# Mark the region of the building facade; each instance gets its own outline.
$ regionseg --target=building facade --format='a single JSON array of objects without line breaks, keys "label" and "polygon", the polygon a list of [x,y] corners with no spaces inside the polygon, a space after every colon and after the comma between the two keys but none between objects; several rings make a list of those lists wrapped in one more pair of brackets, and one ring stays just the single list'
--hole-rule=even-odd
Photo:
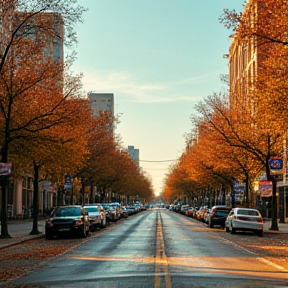
[{"label": "building facade", "polygon": [[[237,123],[241,123],[241,119],[245,115],[250,116],[259,115],[259,99],[257,99],[257,92],[256,81],[260,79],[266,72],[264,68],[264,62],[269,58],[267,51],[270,42],[263,39],[251,36],[244,38],[238,38],[236,33],[229,50],[229,70],[230,100],[230,109],[234,118]],[[283,180],[277,181],[278,191],[277,195],[278,207],[278,212],[280,220],[287,222],[288,220],[288,185],[287,170],[288,166],[287,159],[287,139],[285,144],[283,142],[283,159],[284,165]],[[262,9],[261,2],[257,1],[249,1],[245,7],[243,14],[243,17],[250,20],[250,28],[256,26],[257,21],[263,21],[261,10]],[[272,217],[268,210],[271,205],[271,197],[262,197],[257,190],[258,196],[258,209],[260,210],[264,217]]]},{"label": "building facade", "polygon": [[88,99],[90,106],[93,111],[93,117],[97,117],[98,116],[103,112],[105,111],[111,113],[111,117],[114,117],[114,94],[112,93],[103,93],[89,92],[88,95]]},{"label": "building facade", "polygon": [[128,152],[131,158],[137,165],[139,168],[139,149],[135,149],[134,146],[128,146]]}]

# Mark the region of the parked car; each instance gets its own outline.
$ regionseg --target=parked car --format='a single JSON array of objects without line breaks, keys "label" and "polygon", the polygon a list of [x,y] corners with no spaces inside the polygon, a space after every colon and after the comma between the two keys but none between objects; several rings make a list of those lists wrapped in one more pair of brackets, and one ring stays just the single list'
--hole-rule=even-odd
[{"label": "parked car", "polygon": [[59,206],[54,209],[46,220],[45,225],[45,235],[46,239],[50,239],[54,236],[57,236],[62,233],[69,233],[83,237],[85,237],[89,234],[90,228],[89,218],[88,213],[83,206],[79,205],[71,205],[67,206]]},{"label": "parked car", "polygon": [[97,228],[101,228],[101,215],[98,206],[94,205],[84,205],[84,207],[88,213],[90,225],[90,230],[92,231],[96,231]]},{"label": "parked car", "polygon": [[189,217],[193,217],[193,212],[194,214],[195,208],[194,207],[190,207],[186,210],[185,215]]},{"label": "parked car", "polygon": [[126,206],[125,209],[126,207],[126,211],[127,211],[129,216],[136,214],[137,212],[134,206]]},{"label": "parked car", "polygon": [[107,225],[106,213],[104,207],[99,203],[88,203],[90,204],[85,204],[84,207],[93,206],[97,207],[100,215],[100,228],[105,228]]},{"label": "parked car", "polygon": [[204,222],[204,216],[208,209],[208,207],[206,206],[201,206],[200,208],[196,213],[196,219],[200,221]]},{"label": "parked car", "polygon": [[221,205],[217,205],[212,207],[207,220],[207,223],[210,228],[212,228],[216,225],[218,225],[222,227],[223,229],[225,226],[225,221],[232,208],[232,207]]},{"label": "parked car", "polygon": [[113,202],[115,203],[109,203],[110,206],[115,209],[116,213],[115,218],[115,220],[119,220],[121,217],[121,211],[122,207],[121,206],[118,202]]},{"label": "parked car", "polygon": [[180,213],[182,214],[186,214],[185,213],[190,206],[188,205],[182,205],[180,209]]},{"label": "parked car", "polygon": [[117,215],[117,212],[115,208],[108,204],[103,204],[103,208],[104,208],[106,214],[106,218],[108,222],[114,222],[118,220],[119,219]]},{"label": "parked car", "polygon": [[226,232],[231,232],[231,234],[233,234],[237,231],[252,231],[257,235],[261,237],[263,236],[263,219],[260,212],[256,209],[250,208],[233,208],[227,217],[226,221],[225,222]]},{"label": "parked car", "polygon": [[207,209],[207,210],[204,215],[204,221],[207,225],[208,223],[211,211],[211,209]]},{"label": "parked car", "polygon": [[121,217],[124,218],[128,218],[129,214],[128,209],[127,211],[126,207],[122,207],[121,212]]}]

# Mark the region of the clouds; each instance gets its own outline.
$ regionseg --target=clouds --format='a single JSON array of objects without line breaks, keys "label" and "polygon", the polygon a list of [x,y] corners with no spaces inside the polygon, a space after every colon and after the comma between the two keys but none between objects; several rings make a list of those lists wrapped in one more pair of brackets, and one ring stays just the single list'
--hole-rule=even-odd
[{"label": "clouds", "polygon": [[121,97],[121,101],[135,102],[140,103],[156,103],[179,102],[196,102],[204,97],[200,93],[194,92],[197,84],[202,85],[203,81],[212,76],[208,74],[200,76],[181,79],[175,81],[171,81],[154,83],[150,81],[146,83],[137,75],[134,76],[131,72],[124,71],[118,72],[101,71],[94,70],[84,72],[84,76],[82,81],[86,92],[92,91],[101,92],[114,93],[117,97]]}]

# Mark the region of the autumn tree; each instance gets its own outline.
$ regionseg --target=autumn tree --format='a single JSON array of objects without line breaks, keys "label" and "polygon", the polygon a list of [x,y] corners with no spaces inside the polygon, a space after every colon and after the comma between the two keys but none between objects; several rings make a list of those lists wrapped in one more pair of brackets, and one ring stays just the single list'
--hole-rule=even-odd
[{"label": "autumn tree", "polygon": [[[62,45],[64,41],[70,47],[76,40],[76,35],[73,29],[74,25],[81,20],[84,9],[77,5],[76,1],[72,0],[68,2],[63,0],[56,1],[42,0],[20,1],[1,1],[0,12],[1,22],[3,26],[0,36],[1,40],[0,51],[0,107],[1,161],[5,163],[10,162],[9,153],[13,141],[17,147],[16,142],[35,137],[39,131],[48,130],[53,126],[58,125],[66,115],[61,108],[66,100],[79,89],[79,81],[73,81],[67,91],[63,91],[65,72],[75,57],[73,56],[64,63]],[[7,179],[2,179],[1,186],[2,190],[1,229],[1,237],[9,237],[7,226],[7,218],[6,195]]]},{"label": "autumn tree", "polygon": [[258,47],[264,44],[270,44],[274,43],[287,46],[288,44],[287,38],[288,18],[288,0],[250,0],[243,3],[244,12],[237,12],[234,10],[224,9],[222,16],[219,19],[220,23],[223,23],[225,27],[232,30],[232,35],[237,35],[239,40],[247,41],[247,39],[253,39]]},{"label": "autumn tree", "polygon": [[[68,172],[76,171],[80,167],[82,167],[86,154],[88,153],[87,148],[86,134],[90,124],[89,117],[92,113],[89,104],[87,100],[75,99],[66,100],[62,108],[64,117],[61,122],[47,130],[42,130],[35,134],[33,138],[30,137],[22,141],[22,149],[17,153],[19,158],[25,161],[26,166],[30,171],[34,171],[34,175],[33,179],[34,183],[33,204],[33,226],[30,234],[38,234],[39,195],[38,191],[39,181],[47,178],[58,186],[63,187],[63,181],[64,175]],[[30,167],[27,167],[27,163],[30,163]]]},{"label": "autumn tree", "polygon": [[[151,183],[148,178],[144,176],[140,169],[129,155],[127,150],[122,147],[119,140],[113,130],[116,119],[107,111],[102,113],[91,120],[92,124],[87,134],[88,154],[84,165],[76,174],[76,176],[81,178],[83,186],[81,191],[84,191],[86,185],[95,185],[102,195],[107,191],[111,191],[116,195],[136,196],[136,195],[145,197],[150,199],[152,194]],[[93,196],[91,193],[90,197],[90,201],[93,201]],[[104,201],[103,197],[101,197],[100,201]]]},{"label": "autumn tree", "polygon": [[[241,120],[235,113],[235,111],[231,112],[224,103],[219,95],[214,94],[214,95],[207,98],[200,104],[197,107],[198,111],[204,118],[206,122],[213,126],[216,131],[221,135],[230,146],[235,147],[247,152],[247,153],[255,163],[256,167],[263,167],[266,171],[267,175],[267,179],[272,181],[273,185],[273,216],[271,228],[273,230],[278,230],[277,220],[276,191],[276,181],[270,172],[269,161],[273,156],[280,155],[282,150],[284,138],[286,134],[284,127],[280,118],[278,123],[276,122],[270,121],[272,116],[269,110],[261,115],[257,113],[251,114],[249,108],[246,112],[245,107],[241,106]],[[213,116],[216,114],[223,120],[216,122]]]}]

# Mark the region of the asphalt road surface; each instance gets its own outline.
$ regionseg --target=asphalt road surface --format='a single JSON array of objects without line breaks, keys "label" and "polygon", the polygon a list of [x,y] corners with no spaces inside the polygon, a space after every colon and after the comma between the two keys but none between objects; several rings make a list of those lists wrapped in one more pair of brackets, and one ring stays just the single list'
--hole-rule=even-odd
[{"label": "asphalt road surface", "polygon": [[154,209],[145,211],[127,219],[118,225],[112,226],[92,237],[90,241],[65,254],[60,257],[56,257],[54,261],[35,272],[13,281],[14,284],[28,284],[38,287],[134,287],[174,288],[197,287],[288,287],[288,271],[244,249],[211,230],[201,223],[195,220],[165,209]]}]

